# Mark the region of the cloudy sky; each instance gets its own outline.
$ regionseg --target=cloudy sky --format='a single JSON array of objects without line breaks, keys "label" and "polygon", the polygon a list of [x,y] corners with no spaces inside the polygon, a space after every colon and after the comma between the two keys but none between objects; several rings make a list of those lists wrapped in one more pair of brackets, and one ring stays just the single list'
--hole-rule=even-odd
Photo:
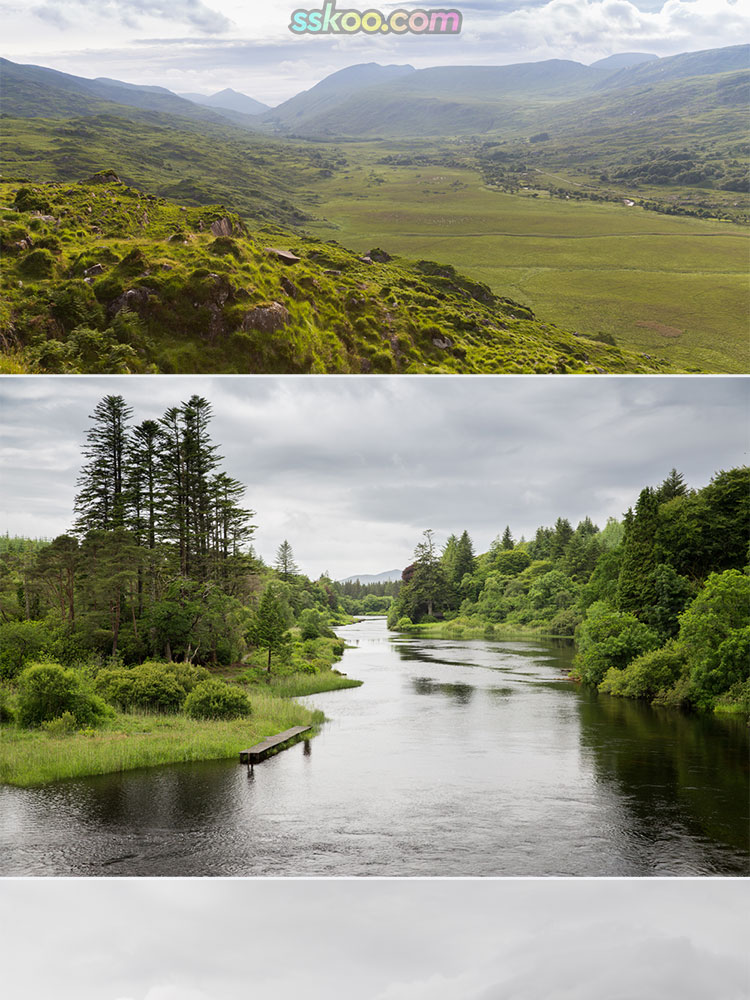
[{"label": "cloudy sky", "polygon": [[256,511],[256,551],[272,563],[280,541],[289,539],[301,570],[314,578],[327,569],[335,579],[405,567],[425,527],[433,529],[441,545],[450,533],[467,529],[481,552],[508,523],[516,539],[565,515],[574,525],[587,514],[601,526],[633,505],[643,486],[658,485],[675,466],[693,488],[703,487],[718,470],[748,463],[750,381],[731,377],[664,378],[384,377],[22,377],[0,378],[0,531],[49,538],[68,530],[88,417],[103,394],[121,393],[134,408],[134,421],[160,417],[166,408],[199,393],[214,405],[213,437],[221,446],[226,471],[247,485],[246,505]]},{"label": "cloudy sky", "polygon": [[409,63],[418,68],[442,64],[501,64],[555,58],[573,59],[587,63],[619,51],[646,51],[662,56],[750,41],[750,8],[741,0],[459,0],[430,3],[339,0],[337,9],[456,7],[464,12],[464,29],[461,37],[294,37],[287,28],[293,8],[320,9],[322,0],[253,0],[20,0],[0,0],[4,45],[2,54],[15,61],[38,64],[87,77],[105,76],[135,83],[165,86],[177,92],[214,92],[229,86],[270,104],[279,103],[334,71],[358,62]]},{"label": "cloudy sky", "polygon": [[5,883],[0,901],[0,951],[6,995],[16,998],[68,1000],[243,1000],[255,996],[286,1000],[356,997],[360,1000],[704,1000],[746,1000],[748,993],[747,930],[747,885],[743,880],[563,881],[184,881],[30,880]]}]

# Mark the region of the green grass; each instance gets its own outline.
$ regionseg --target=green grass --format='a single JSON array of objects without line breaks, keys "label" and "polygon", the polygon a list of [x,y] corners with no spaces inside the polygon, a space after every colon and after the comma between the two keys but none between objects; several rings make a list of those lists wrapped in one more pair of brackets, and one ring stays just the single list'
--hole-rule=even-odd
[{"label": "green grass", "polygon": [[2,753],[0,757],[0,783],[28,787],[66,778],[74,778],[167,764],[235,757],[239,751],[272,735],[297,725],[318,727],[324,720],[323,712],[311,710],[293,701],[262,692],[252,692],[253,713],[249,718],[229,721],[198,721],[179,715],[118,714],[103,730],[64,736],[54,736],[39,730],[23,730],[13,725],[2,726]]},{"label": "green grass", "polygon": [[[450,244],[438,267],[399,258],[370,264],[355,252],[324,238],[277,229],[251,229],[227,207],[192,208],[147,194],[118,182],[21,186],[11,182],[0,184],[0,209],[6,301],[0,319],[0,335],[31,373],[279,373],[665,372],[671,367],[657,355],[647,358],[539,321],[529,309],[456,272],[446,262],[454,248]],[[288,266],[266,250],[270,246],[293,251],[300,260]],[[435,239],[424,239],[424,257],[435,260]],[[230,234],[217,236],[210,227],[219,221]]]},{"label": "green grass", "polygon": [[[273,695],[284,698],[303,697],[329,691],[352,688],[361,686],[363,682],[348,677],[336,671],[323,671],[315,674],[304,674],[300,673],[280,676],[272,676],[268,689]],[[256,687],[251,689],[251,696]]]},{"label": "green grass", "polygon": [[732,372],[749,371],[747,262],[750,232],[739,225],[710,220],[664,215],[623,204],[531,197],[531,193],[509,194],[489,189],[472,169],[436,165],[392,166],[376,162],[386,153],[382,145],[352,145],[346,148],[352,166],[344,175],[317,185],[323,196],[318,212],[326,219],[313,227],[322,237],[329,233],[349,245],[364,248],[378,244],[390,252],[447,261],[502,294],[531,306],[541,323],[554,322],[579,333],[612,335],[622,347],[668,359],[677,371]]}]

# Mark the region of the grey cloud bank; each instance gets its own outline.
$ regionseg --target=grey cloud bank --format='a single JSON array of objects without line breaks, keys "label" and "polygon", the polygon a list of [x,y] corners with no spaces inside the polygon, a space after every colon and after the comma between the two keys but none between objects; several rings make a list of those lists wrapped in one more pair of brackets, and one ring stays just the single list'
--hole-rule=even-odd
[{"label": "grey cloud bank", "polygon": [[[280,1000],[354,997],[366,1000],[627,1000],[739,1000],[747,995],[748,965],[744,950],[746,885],[743,880],[559,881],[309,881],[31,880],[6,883],[0,904],[4,933],[0,945],[4,984],[10,995],[74,1000],[241,1000],[260,994]],[[43,963],[37,959],[39,913],[56,932],[45,939]]]},{"label": "grey cloud bank", "polygon": [[[500,64],[559,58],[590,62],[620,51],[648,51],[663,56],[738,43],[750,38],[750,15],[745,4],[732,0],[472,0],[454,5],[464,13],[464,28],[461,36],[294,37],[287,28],[294,5],[284,0],[269,0],[261,5],[222,0],[147,3],[143,0],[66,0],[24,7],[14,3],[0,3],[5,32],[5,55],[17,61],[38,63],[83,76],[113,76],[133,83],[162,85],[181,92],[213,92],[229,86],[271,103],[283,101],[334,71],[357,62],[409,62],[419,68],[435,65]],[[365,10],[368,4],[341,1],[339,6]],[[400,4],[389,3],[380,8],[386,11]],[[317,0],[308,9],[321,7]]]},{"label": "grey cloud bank", "polygon": [[0,492],[0,524],[11,533],[50,537],[69,529],[82,443],[94,405],[106,393],[121,393],[134,407],[136,421],[161,416],[166,408],[198,392],[214,404],[213,437],[220,444],[227,471],[247,484],[246,504],[257,512],[256,549],[271,562],[280,541],[288,537],[302,570],[314,577],[326,569],[336,578],[407,565],[424,528],[435,529],[439,541],[466,527],[481,552],[508,523],[516,539],[564,515],[574,523],[588,515],[602,526],[609,516],[620,517],[645,485],[656,485],[676,466],[694,488],[705,485],[717,470],[747,463],[747,419],[750,412],[750,392],[743,378],[502,378],[463,377],[350,379],[333,377],[103,377],[4,378],[0,383],[0,460],[5,471]]}]

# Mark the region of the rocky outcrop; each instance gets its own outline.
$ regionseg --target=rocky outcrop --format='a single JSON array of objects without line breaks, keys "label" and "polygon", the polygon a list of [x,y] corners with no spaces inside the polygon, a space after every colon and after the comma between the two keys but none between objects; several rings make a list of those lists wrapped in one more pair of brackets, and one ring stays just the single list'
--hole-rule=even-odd
[{"label": "rocky outcrop", "polygon": [[268,255],[275,257],[283,263],[289,265],[299,263],[301,259],[290,251],[266,246],[265,251]]},{"label": "rocky outcrop", "polygon": [[124,310],[140,312],[147,306],[150,294],[149,290],[145,288],[140,287],[138,288],[128,289],[110,303],[107,309],[107,313],[110,318]]},{"label": "rocky outcrop", "polygon": [[119,177],[113,170],[104,170],[96,173],[93,176],[89,178],[88,183],[95,184],[99,184],[122,183]]},{"label": "rocky outcrop", "polygon": [[274,301],[268,306],[256,306],[245,314],[242,321],[242,329],[246,331],[253,330],[270,333],[286,326],[290,319],[290,313],[282,304]]},{"label": "rocky outcrop", "polygon": [[379,248],[376,248],[371,250],[367,256],[375,263],[389,263],[392,259],[391,255]]},{"label": "rocky outcrop", "polygon": [[210,230],[213,235],[218,237],[223,236],[227,237],[232,236],[234,231],[231,220],[227,217],[211,222]]}]

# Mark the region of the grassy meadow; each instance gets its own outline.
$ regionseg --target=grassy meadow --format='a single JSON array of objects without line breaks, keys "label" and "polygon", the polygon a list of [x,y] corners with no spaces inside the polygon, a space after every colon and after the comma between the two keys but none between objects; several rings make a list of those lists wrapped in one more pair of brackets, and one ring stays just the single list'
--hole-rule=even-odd
[{"label": "grassy meadow", "polygon": [[749,368],[747,266],[750,233],[741,226],[725,222],[659,214],[622,203],[554,199],[542,190],[510,194],[488,188],[475,170],[435,165],[392,166],[376,162],[387,155],[383,143],[346,145],[349,168],[316,185],[318,222],[306,227],[323,237],[331,236],[354,248],[380,245],[390,252],[448,262],[499,292],[531,307],[540,321],[554,322],[583,333],[612,335],[621,347],[652,353],[684,371],[745,372]]}]

